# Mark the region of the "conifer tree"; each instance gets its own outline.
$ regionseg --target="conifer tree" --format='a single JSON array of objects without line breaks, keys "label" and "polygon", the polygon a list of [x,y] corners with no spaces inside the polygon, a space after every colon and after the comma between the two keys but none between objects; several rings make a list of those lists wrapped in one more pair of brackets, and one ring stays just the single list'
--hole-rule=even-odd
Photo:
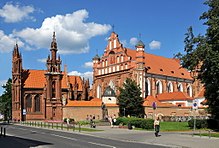
[{"label": "conifer tree", "polygon": [[144,109],[143,105],[144,99],[140,96],[141,94],[141,90],[140,88],[135,81],[129,78],[127,78],[125,82],[124,84],[123,82],[123,87],[120,87],[119,89],[120,93],[118,97],[118,101],[119,109],[120,116],[126,116],[130,115],[131,116],[142,117],[144,114]]}]

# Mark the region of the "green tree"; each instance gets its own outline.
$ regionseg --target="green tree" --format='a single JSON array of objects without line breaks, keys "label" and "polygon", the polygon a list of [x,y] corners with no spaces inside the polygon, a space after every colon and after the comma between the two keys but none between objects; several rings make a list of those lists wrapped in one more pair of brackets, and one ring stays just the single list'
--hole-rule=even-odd
[{"label": "green tree", "polygon": [[127,78],[125,82],[124,84],[123,82],[123,87],[120,87],[119,89],[120,93],[118,97],[119,112],[120,116],[125,116],[129,115],[138,117],[142,117],[144,114],[144,109],[143,105],[144,99],[140,96],[141,94],[141,90],[140,88],[135,81],[129,78]]},{"label": "green tree", "polygon": [[185,43],[185,50],[186,54],[181,58],[183,67],[184,67],[192,71],[198,68],[198,77],[204,85],[205,89],[205,98],[207,99],[207,103],[209,106],[208,110],[211,114],[213,118],[218,119],[219,119],[219,0],[209,0],[204,3],[205,4],[209,7],[208,11],[203,13],[200,17],[201,20],[204,20],[204,25],[208,26],[207,27],[205,35],[199,35],[195,37],[192,30],[192,27],[189,28],[184,41]]},{"label": "green tree", "polygon": [[4,120],[7,120],[11,118],[12,114],[12,101],[11,86],[12,80],[9,78],[5,86],[4,84],[3,87],[5,89],[3,93],[0,97],[0,111],[4,116]]}]

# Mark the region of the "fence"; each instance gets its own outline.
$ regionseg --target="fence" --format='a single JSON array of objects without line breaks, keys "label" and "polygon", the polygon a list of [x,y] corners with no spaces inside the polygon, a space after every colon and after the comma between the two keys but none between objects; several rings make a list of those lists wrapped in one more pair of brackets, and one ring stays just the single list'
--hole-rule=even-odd
[{"label": "fence", "polygon": [[81,132],[81,125],[78,123],[65,124],[65,123],[45,122],[29,121],[24,121],[20,122],[20,124],[30,126],[45,128],[52,129],[62,130],[73,131],[77,131]]}]

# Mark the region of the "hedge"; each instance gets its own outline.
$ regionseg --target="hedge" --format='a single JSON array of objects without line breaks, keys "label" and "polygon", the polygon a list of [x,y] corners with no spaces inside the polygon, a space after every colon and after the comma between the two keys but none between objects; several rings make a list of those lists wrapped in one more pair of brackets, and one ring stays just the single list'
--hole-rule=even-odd
[{"label": "hedge", "polygon": [[153,124],[154,120],[152,119],[147,119],[132,117],[129,118],[125,117],[119,117],[118,119],[117,117],[116,125],[125,125],[132,124],[130,125],[134,126],[138,128],[147,129],[153,129]]}]

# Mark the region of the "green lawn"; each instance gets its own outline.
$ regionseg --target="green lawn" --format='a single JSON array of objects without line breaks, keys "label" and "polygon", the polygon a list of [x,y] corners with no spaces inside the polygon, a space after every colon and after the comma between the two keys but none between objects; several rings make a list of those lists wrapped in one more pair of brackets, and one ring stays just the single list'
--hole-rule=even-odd
[{"label": "green lawn", "polygon": [[202,133],[200,134],[194,134],[200,136],[214,137],[219,137],[219,133],[210,133],[210,136],[209,133]]},{"label": "green lawn", "polygon": [[188,123],[189,122],[160,122],[160,131],[184,131],[193,130],[189,128]]}]

